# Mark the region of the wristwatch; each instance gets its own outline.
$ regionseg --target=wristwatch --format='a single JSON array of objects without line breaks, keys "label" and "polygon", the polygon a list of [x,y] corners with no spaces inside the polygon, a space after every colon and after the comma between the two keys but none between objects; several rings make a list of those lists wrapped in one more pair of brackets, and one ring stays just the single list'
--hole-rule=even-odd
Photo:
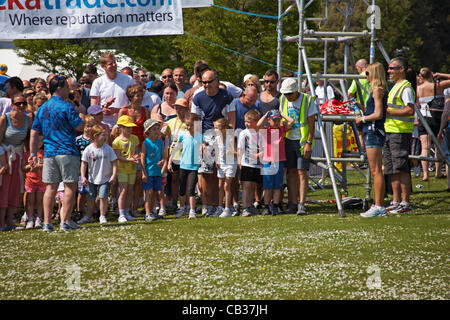
[{"label": "wristwatch", "polygon": [[363,115],[362,120],[363,121],[361,122],[366,123],[365,117]]},{"label": "wristwatch", "polygon": [[304,143],[311,145],[312,145],[312,141],[307,141]]}]

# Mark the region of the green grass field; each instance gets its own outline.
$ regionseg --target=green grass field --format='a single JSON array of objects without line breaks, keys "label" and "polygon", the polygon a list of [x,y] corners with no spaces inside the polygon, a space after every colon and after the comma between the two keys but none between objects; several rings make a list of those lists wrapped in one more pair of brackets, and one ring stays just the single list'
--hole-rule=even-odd
[{"label": "green grass field", "polygon": [[[38,230],[23,230],[0,233],[0,299],[254,299],[450,299],[449,259],[450,201],[445,178],[424,183],[414,178],[413,186],[419,183],[424,184],[422,189],[414,189],[412,200],[415,209],[413,214],[369,219],[360,218],[359,211],[346,211],[347,218],[339,218],[333,204],[313,204],[308,207],[311,214],[307,216],[288,215],[220,218],[176,219],[172,214],[161,220],[147,223],[141,220],[123,225],[113,222],[101,227],[96,223],[88,224],[82,229],[67,233],[58,231],[48,234]],[[357,172],[349,172],[349,195],[364,197],[363,178]],[[332,192],[329,188],[312,192],[307,196],[312,200],[331,199]]]}]

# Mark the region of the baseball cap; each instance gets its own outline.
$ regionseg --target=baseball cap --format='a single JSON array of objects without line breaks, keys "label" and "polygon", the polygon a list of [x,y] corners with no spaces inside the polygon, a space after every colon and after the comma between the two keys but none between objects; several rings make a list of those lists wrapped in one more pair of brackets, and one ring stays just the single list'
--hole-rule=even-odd
[{"label": "baseball cap", "polygon": [[252,75],[253,74],[246,74],[243,79],[244,84]]},{"label": "baseball cap", "polygon": [[96,115],[102,112],[103,111],[101,107],[98,105],[93,105],[88,108],[87,113],[90,115]]},{"label": "baseball cap", "polygon": [[183,107],[188,108],[189,106],[189,105],[188,101],[184,98],[180,98],[178,99],[177,99],[175,103],[174,104],[174,105]]},{"label": "baseball cap", "polygon": [[153,82],[154,81],[148,81],[146,87],[146,89],[150,89]]},{"label": "baseball cap", "polygon": [[275,109],[274,110],[270,110],[268,114],[268,118],[272,120],[277,119],[281,119],[281,115],[279,111]]},{"label": "baseball cap", "polygon": [[150,119],[152,118],[148,119],[144,122],[143,128],[144,126],[144,132],[146,132],[153,126],[160,123],[158,120],[154,119]]},{"label": "baseball cap", "polygon": [[280,91],[282,94],[286,94],[295,92],[299,91],[299,89],[296,78],[288,78],[283,81],[281,86]]},{"label": "baseball cap", "polygon": [[123,115],[120,117],[119,118],[117,122],[117,125],[119,125],[127,127],[133,127],[138,126],[132,121],[134,120],[130,117],[131,116]]}]

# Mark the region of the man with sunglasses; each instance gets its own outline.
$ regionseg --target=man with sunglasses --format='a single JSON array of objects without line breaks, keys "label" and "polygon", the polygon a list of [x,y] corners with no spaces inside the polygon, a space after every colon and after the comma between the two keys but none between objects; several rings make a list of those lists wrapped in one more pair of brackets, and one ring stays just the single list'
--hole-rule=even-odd
[{"label": "man with sunglasses", "polygon": [[414,112],[415,95],[410,81],[406,79],[408,66],[406,58],[398,57],[391,60],[388,69],[389,79],[396,83],[389,92],[387,104],[388,106],[385,124],[386,140],[383,150],[384,164],[384,173],[390,176],[393,194],[393,200],[390,205],[386,210],[390,213],[411,213],[412,209],[409,203],[411,188],[411,171],[409,157],[411,149],[412,139],[412,133],[414,126]]},{"label": "man with sunglasses", "polygon": [[163,70],[161,74],[160,80],[165,84],[169,82],[174,82],[173,77],[173,73],[172,69],[168,68],[167,68]]},{"label": "man with sunglasses", "polygon": [[[260,103],[263,116],[270,110],[276,109],[277,111],[279,108],[279,98],[281,95],[277,88],[279,80],[279,75],[275,70],[271,69],[265,72],[263,79],[262,85],[264,90],[260,95]],[[269,126],[266,119],[263,126]]]},{"label": "man with sunglasses", "polygon": [[285,135],[285,147],[287,174],[288,190],[288,212],[295,212],[299,215],[306,215],[305,199],[308,188],[308,174],[315,129],[315,118],[318,108],[312,96],[299,92],[299,87],[296,78],[287,78],[282,83],[280,90],[282,94],[280,98],[280,112],[288,116],[294,120],[294,124]]}]

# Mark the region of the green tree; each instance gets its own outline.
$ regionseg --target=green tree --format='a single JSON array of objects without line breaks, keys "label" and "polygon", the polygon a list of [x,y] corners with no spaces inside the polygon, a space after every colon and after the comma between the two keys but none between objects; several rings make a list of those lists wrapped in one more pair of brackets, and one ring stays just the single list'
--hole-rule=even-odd
[{"label": "green tree", "polygon": [[70,76],[81,77],[83,73],[84,67],[87,64],[98,59],[99,53],[99,45],[101,41],[94,39],[73,39],[71,40],[17,40],[13,42],[16,47],[16,51],[19,56],[25,59],[26,64],[34,64],[40,66],[42,71],[52,73],[58,73]]}]

